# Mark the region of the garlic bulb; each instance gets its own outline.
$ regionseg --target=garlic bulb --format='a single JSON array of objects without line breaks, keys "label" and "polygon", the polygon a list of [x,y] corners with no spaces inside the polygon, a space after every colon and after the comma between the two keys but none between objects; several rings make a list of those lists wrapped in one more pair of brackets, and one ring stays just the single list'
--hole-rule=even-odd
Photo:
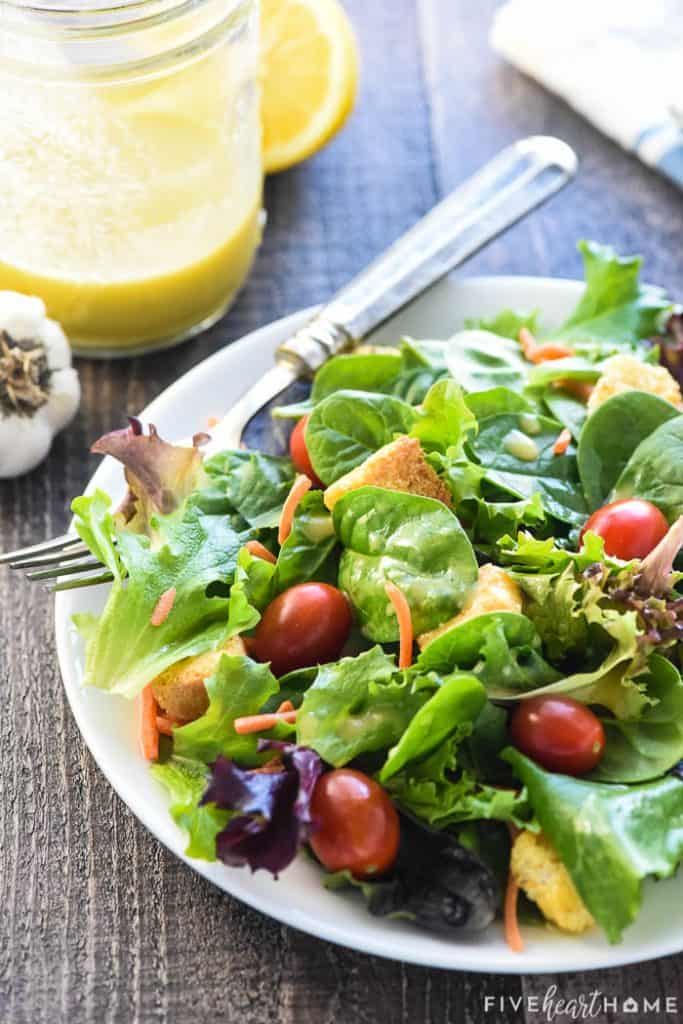
[{"label": "garlic bulb", "polygon": [[38,298],[7,291],[0,291],[0,478],[14,477],[30,471],[42,461],[48,453],[54,436],[71,421],[79,405],[80,386],[77,374],[71,365],[71,352],[65,335],[58,323],[47,318],[44,303]]}]

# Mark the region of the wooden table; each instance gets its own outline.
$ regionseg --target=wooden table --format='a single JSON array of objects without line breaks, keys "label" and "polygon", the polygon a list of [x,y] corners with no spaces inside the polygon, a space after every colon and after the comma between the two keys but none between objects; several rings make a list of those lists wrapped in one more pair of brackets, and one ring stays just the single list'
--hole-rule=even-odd
[{"label": "wooden table", "polygon": [[[509,978],[420,969],[350,952],[283,927],[225,896],[169,855],[116,798],[80,739],[62,690],[54,651],[52,602],[44,592],[2,572],[0,576],[0,919],[0,1018],[1,1024],[238,1022],[242,1024],[451,1024],[468,1021],[545,1021],[548,1016],[531,1002],[553,984],[568,998],[597,989],[610,999],[675,996],[683,1018],[683,957],[586,976]],[[118,363],[79,362],[84,395],[79,419],[57,442],[46,464],[22,480],[0,483],[0,550],[58,533],[66,526],[70,497],[79,493],[98,461],[86,453],[91,441],[137,411],[182,373],[221,346],[268,321],[328,296],[450,189],[506,143],[527,134],[550,131],[568,140],[582,156],[582,173],[576,184],[473,260],[464,271],[579,276],[576,239],[591,237],[646,256],[647,276],[680,296],[683,289],[683,194],[606,140],[562,104],[491,55],[486,41],[496,0],[348,0],[363,52],[363,79],[357,110],[344,133],[318,158],[267,183],[268,230],[251,280],[229,317],[205,336],[172,352]],[[631,1020],[672,1021],[663,1011]],[[590,1019],[621,1021],[620,1008]]]}]

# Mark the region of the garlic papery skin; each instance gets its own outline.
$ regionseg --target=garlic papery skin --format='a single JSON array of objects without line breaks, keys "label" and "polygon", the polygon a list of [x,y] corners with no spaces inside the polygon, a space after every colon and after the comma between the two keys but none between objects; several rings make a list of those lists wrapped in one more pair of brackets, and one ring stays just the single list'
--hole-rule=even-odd
[{"label": "garlic papery skin", "polygon": [[78,376],[71,364],[71,353],[67,339],[60,325],[47,317],[44,303],[39,298],[8,291],[0,291],[0,479],[15,477],[33,470],[47,455],[55,435],[73,419],[80,401],[80,386]]}]

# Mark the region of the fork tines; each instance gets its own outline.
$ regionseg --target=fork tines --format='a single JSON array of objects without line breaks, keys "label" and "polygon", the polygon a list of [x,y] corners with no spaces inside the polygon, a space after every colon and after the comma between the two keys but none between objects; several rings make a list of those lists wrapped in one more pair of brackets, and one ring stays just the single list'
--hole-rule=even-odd
[{"label": "fork tines", "polygon": [[0,563],[8,563],[10,569],[24,571],[29,580],[37,582],[56,581],[50,589],[54,591],[92,585],[111,581],[112,577],[104,568],[99,560],[90,554],[89,549],[78,536],[69,534],[0,555]]}]

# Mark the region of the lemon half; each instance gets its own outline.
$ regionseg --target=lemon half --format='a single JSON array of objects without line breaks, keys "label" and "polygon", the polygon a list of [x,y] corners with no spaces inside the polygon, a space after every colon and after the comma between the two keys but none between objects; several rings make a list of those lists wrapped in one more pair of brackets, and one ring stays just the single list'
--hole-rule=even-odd
[{"label": "lemon half", "polygon": [[337,0],[262,0],[261,32],[262,36],[262,104],[264,168],[267,174],[283,170],[305,159],[321,148],[341,127],[353,108],[358,82],[358,52],[353,30],[344,9]]}]

